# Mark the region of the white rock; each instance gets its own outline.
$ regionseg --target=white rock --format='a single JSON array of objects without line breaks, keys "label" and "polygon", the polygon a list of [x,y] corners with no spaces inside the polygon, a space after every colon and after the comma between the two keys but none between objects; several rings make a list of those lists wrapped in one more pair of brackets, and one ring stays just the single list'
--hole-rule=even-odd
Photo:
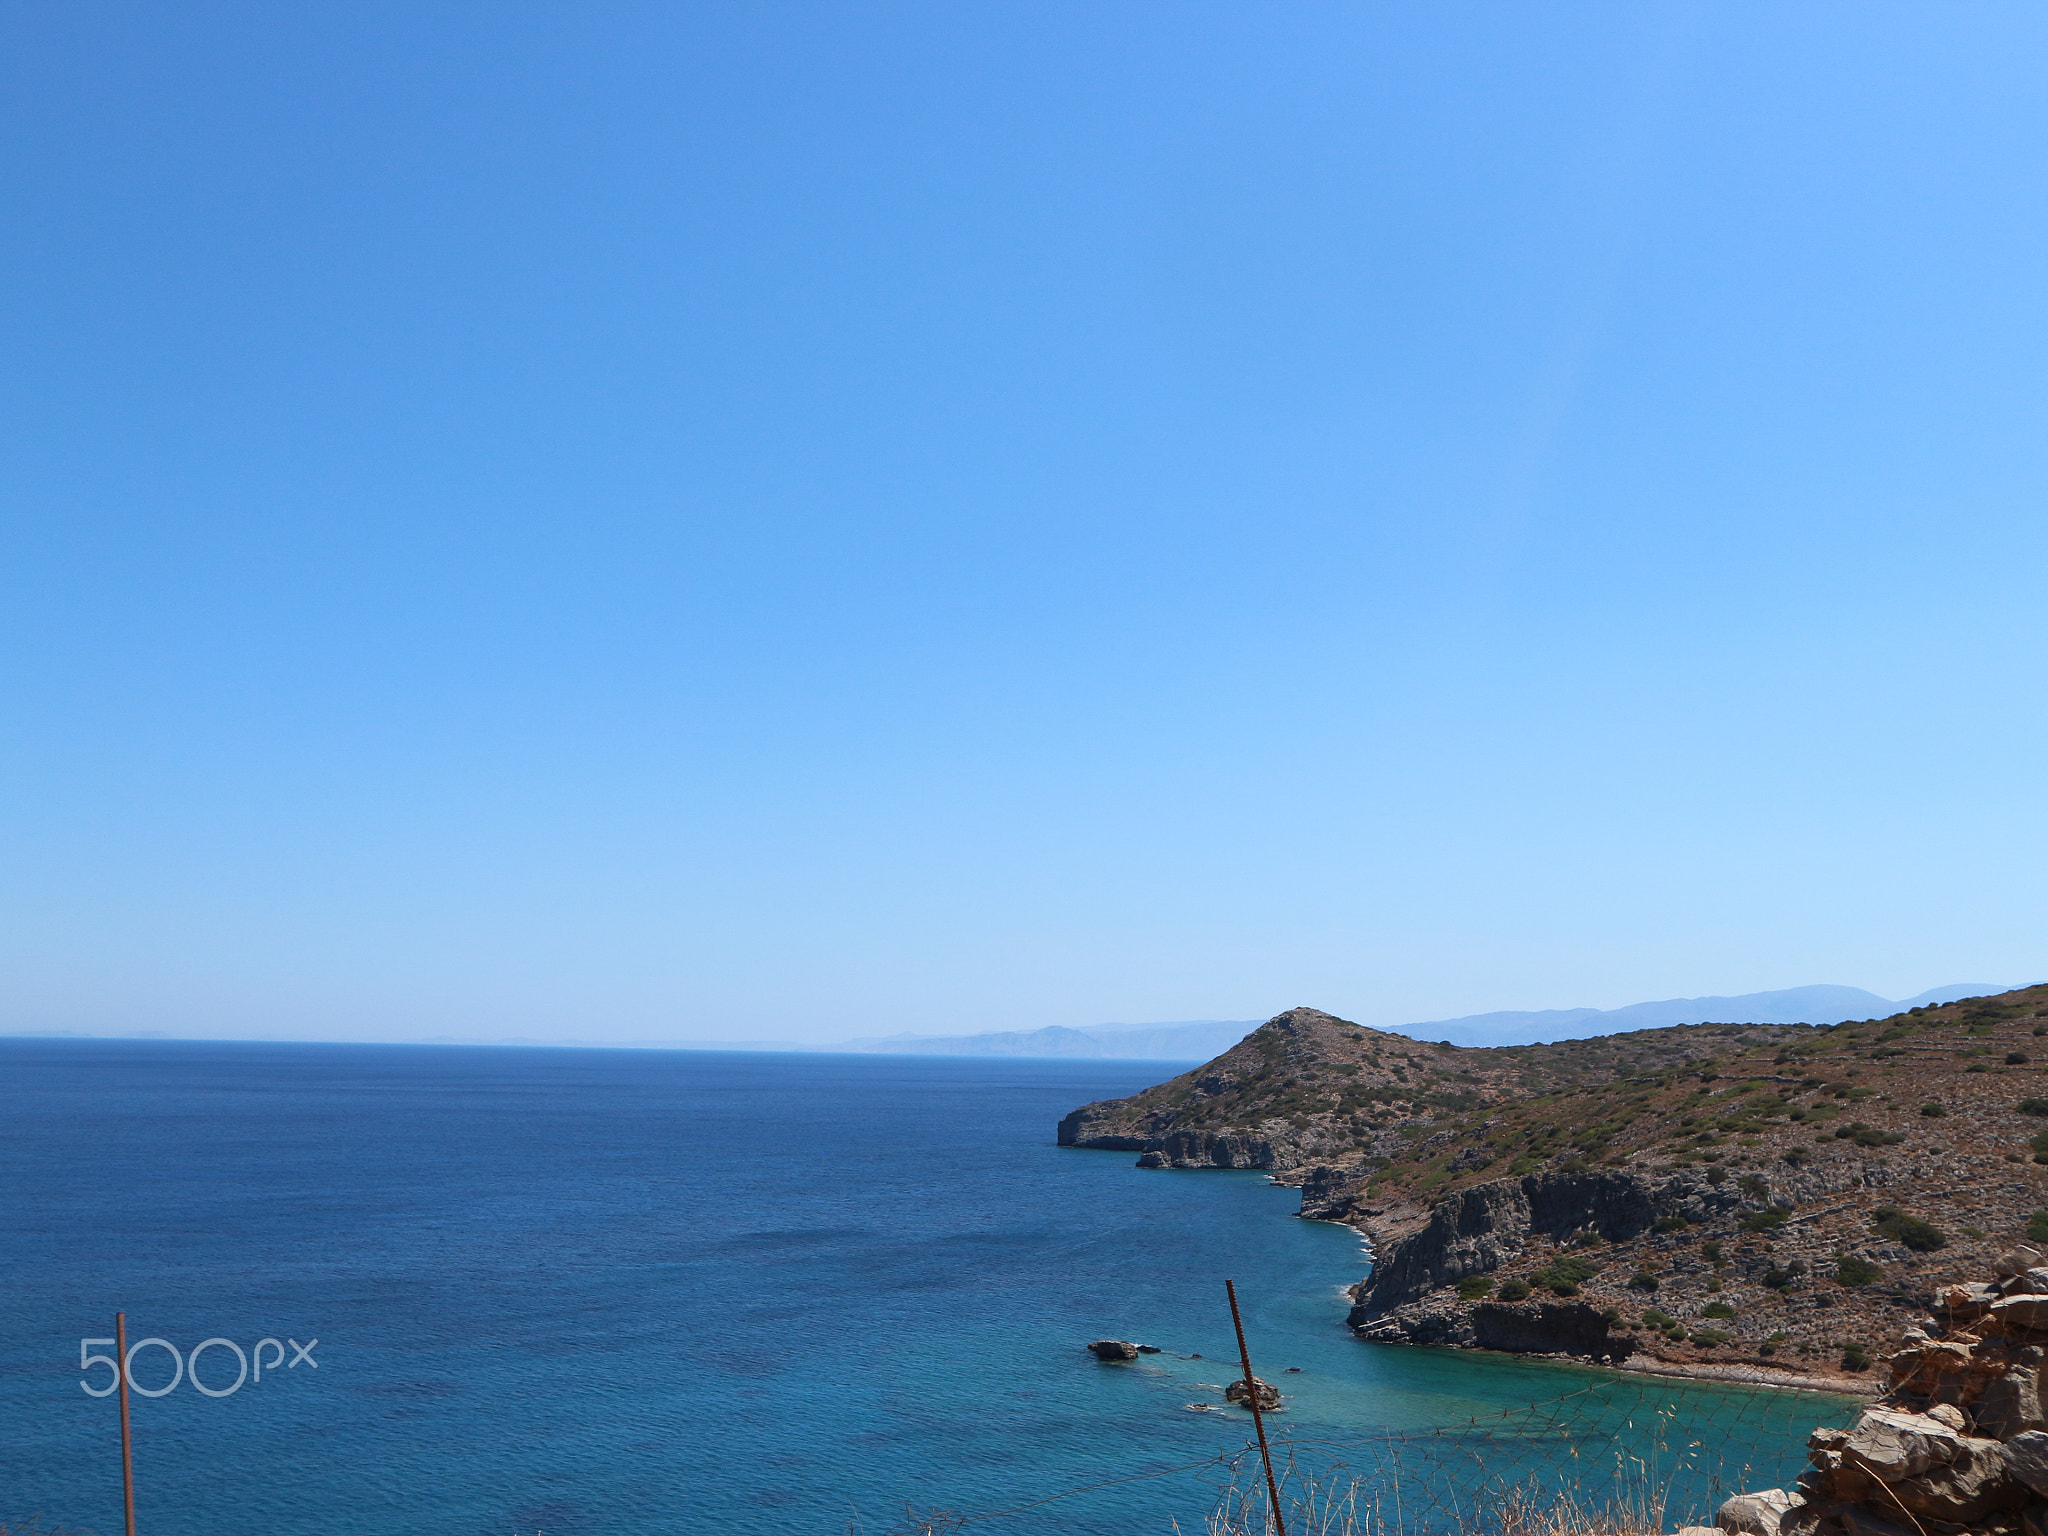
[{"label": "white rock", "polygon": [[1918,1475],[1933,1467],[1952,1462],[1962,1448],[1955,1428],[1930,1416],[1874,1407],[1863,1414],[1842,1447],[1844,1457],[1887,1483]]},{"label": "white rock", "polygon": [[1804,1501],[1780,1488],[1736,1495],[1725,1502],[1716,1513],[1716,1525],[1719,1532],[1741,1533],[1745,1536],[1781,1536],[1781,1529],[1790,1511]]}]

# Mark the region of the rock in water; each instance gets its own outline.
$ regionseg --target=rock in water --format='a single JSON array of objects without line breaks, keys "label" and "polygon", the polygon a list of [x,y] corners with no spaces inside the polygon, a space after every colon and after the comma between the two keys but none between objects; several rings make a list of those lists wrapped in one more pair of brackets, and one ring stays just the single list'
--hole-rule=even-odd
[{"label": "rock in water", "polygon": [[[1276,1387],[1260,1378],[1252,1377],[1252,1384],[1257,1393],[1257,1405],[1262,1412],[1278,1410],[1280,1406],[1280,1395]],[[1247,1407],[1249,1395],[1244,1381],[1240,1379],[1231,1382],[1226,1386],[1225,1395],[1229,1402]]]},{"label": "rock in water", "polygon": [[1110,1362],[1132,1361],[1138,1358],[1140,1351],[1136,1344],[1117,1340],[1104,1339],[1095,1341],[1086,1346],[1099,1360]]}]

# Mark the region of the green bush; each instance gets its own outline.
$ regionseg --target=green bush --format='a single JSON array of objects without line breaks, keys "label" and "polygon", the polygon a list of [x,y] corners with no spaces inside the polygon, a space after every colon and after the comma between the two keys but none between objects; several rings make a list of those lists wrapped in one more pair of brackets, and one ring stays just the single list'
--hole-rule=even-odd
[{"label": "green bush", "polygon": [[1551,1290],[1561,1296],[1576,1295],[1581,1284],[1598,1274],[1601,1266],[1587,1259],[1574,1255],[1566,1255],[1553,1260],[1536,1271],[1529,1277],[1534,1284]]},{"label": "green bush", "polygon": [[1810,1153],[1803,1147],[1795,1146],[1786,1150],[1782,1155],[1782,1160],[1787,1164],[1795,1168],[1804,1166],[1810,1159]]},{"label": "green bush", "polygon": [[1690,1341],[1699,1346],[1716,1348],[1726,1345],[1732,1336],[1727,1332],[1711,1329],[1693,1330],[1690,1336]]},{"label": "green bush", "polygon": [[1923,1103],[1919,1108],[1919,1113],[1926,1117],[1945,1117],[1948,1113],[1944,1105],[1938,1102]]},{"label": "green bush", "polygon": [[1721,1301],[1713,1301],[1702,1308],[1701,1316],[1710,1319],[1722,1319],[1731,1318],[1736,1315],[1735,1309],[1731,1304]]},{"label": "green bush", "polygon": [[1669,1233],[1683,1230],[1689,1227],[1690,1223],[1685,1217],[1678,1215],[1668,1215],[1657,1218],[1653,1223],[1653,1230],[1658,1233]]},{"label": "green bush", "polygon": [[[1853,1255],[1843,1255],[1838,1262],[1835,1273],[1836,1280],[1842,1285],[1853,1288],[1869,1285],[1883,1278],[1883,1270],[1878,1264],[1864,1257]],[[2048,1211],[2042,1215],[2048,1218]]]},{"label": "green bush", "polygon": [[1499,1286],[1497,1294],[1499,1300],[1510,1302],[1516,1302],[1527,1298],[1531,1292],[1531,1286],[1521,1279],[1510,1279]]},{"label": "green bush", "polygon": [[2031,1058],[2028,1053],[2020,1051],[2013,1051],[2007,1053],[2004,1059],[2006,1065],[2021,1065],[2028,1064]]},{"label": "green bush", "polygon": [[1710,1184],[1719,1185],[1727,1179],[1727,1171],[1723,1166],[1716,1165],[1709,1168],[1706,1175]]},{"label": "green bush", "polygon": [[1868,1369],[1871,1363],[1871,1358],[1863,1346],[1851,1343],[1844,1348],[1841,1359],[1841,1363],[1844,1369],[1854,1372],[1860,1372]]},{"label": "green bush", "polygon": [[1724,1257],[1722,1245],[1719,1240],[1712,1240],[1701,1244],[1701,1253],[1712,1264],[1719,1265],[1724,1262]]},{"label": "green bush", "polygon": [[1743,1231],[1754,1233],[1771,1233],[1790,1219],[1791,1212],[1785,1209],[1775,1207],[1770,1209],[1744,1214],[1739,1224]]},{"label": "green bush", "polygon": [[1494,1287],[1494,1278],[1489,1275],[1471,1275],[1460,1280],[1457,1285],[1457,1294],[1460,1300],[1471,1301],[1485,1297]]},{"label": "green bush", "polygon": [[1630,1288],[1647,1292],[1654,1292],[1658,1290],[1661,1282],[1656,1274],[1643,1270],[1634,1274],[1627,1283]]},{"label": "green bush", "polygon": [[1796,1260],[1787,1265],[1770,1267],[1764,1274],[1761,1283],[1767,1287],[1782,1291],[1788,1289],[1805,1274],[1805,1265]]},{"label": "green bush", "polygon": [[1653,1306],[1645,1309],[1642,1315],[1643,1325],[1662,1331],[1674,1325],[1675,1320],[1659,1308]]},{"label": "green bush", "polygon": [[1906,1139],[1903,1133],[1886,1131],[1861,1121],[1857,1121],[1836,1129],[1834,1136],[1839,1139],[1851,1139],[1857,1146],[1878,1147],[1899,1144]]},{"label": "green bush", "polygon": [[2037,1210],[2029,1218],[2025,1234],[2029,1240],[2037,1242],[2048,1242],[2048,1210]]},{"label": "green bush", "polygon": [[1896,1207],[1884,1206],[1873,1212],[1874,1225],[1879,1232],[1917,1252],[1931,1252],[1946,1245],[1946,1235],[1924,1219],[1907,1214]]}]

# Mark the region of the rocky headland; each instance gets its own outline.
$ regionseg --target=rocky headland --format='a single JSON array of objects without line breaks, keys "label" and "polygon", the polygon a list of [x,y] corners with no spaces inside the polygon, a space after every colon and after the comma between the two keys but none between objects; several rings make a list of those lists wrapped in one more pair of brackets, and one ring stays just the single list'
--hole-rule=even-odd
[{"label": "rocky headland", "polygon": [[1371,1241],[1374,1269],[1355,1289],[1351,1325],[1364,1340],[1562,1355],[1642,1370],[1871,1391],[1871,1360],[1929,1312],[1939,1279],[1987,1269],[2019,1238],[2048,1239],[2048,1070],[2048,985],[1830,1027],[1706,1023],[1549,1045],[1476,1049],[1409,1040],[1301,1007],[1279,1015],[1213,1062],[1131,1098],[1087,1105],[1060,1122],[1060,1144],[1136,1152],[1141,1166],[1167,1169],[1254,1168],[1302,1189],[1302,1215],[1352,1224]]}]

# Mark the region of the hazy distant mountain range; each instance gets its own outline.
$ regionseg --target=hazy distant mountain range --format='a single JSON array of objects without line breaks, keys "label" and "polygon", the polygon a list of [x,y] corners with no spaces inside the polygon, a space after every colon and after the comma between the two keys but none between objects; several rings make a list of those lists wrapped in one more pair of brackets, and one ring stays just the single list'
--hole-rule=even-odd
[{"label": "hazy distant mountain range", "polygon": [[925,1036],[910,1034],[854,1040],[829,1049],[877,1053],[1117,1058],[1171,1060],[1206,1060],[1228,1049],[1263,1021],[1188,1021],[1142,1025],[1110,1024],[1077,1029],[1064,1026],[1049,1026],[1026,1032],[1009,1031],[960,1036]]},{"label": "hazy distant mountain range", "polygon": [[1703,1022],[1833,1024],[1855,1019],[1887,1016],[1903,1009],[2004,991],[2005,987],[1987,983],[1963,983],[1936,988],[1896,1002],[1852,986],[1817,985],[1729,997],[1714,996],[1640,1003],[1613,1010],[1577,1009],[1493,1013],[1400,1026],[1394,1031],[1411,1037],[1474,1046],[1545,1043],[1642,1029]]},{"label": "hazy distant mountain range", "polygon": [[[1392,1033],[1474,1047],[1544,1043],[1698,1022],[1834,1024],[2008,989],[1988,982],[1942,986],[1897,1002],[1851,986],[1818,985],[1728,997],[1718,996],[1646,1002],[1605,1011],[1591,1008],[1493,1013],[1389,1027]],[[875,1053],[1207,1060],[1226,1050],[1263,1021],[1197,1021],[1144,1025],[1111,1024],[1077,1029],[1063,1026],[958,1036],[901,1035],[848,1041],[830,1049]]]},{"label": "hazy distant mountain range", "polygon": [[[1698,1022],[1827,1024],[1887,1015],[1903,1009],[2008,990],[1990,983],[1962,983],[1937,988],[1896,1002],[1855,987],[1820,985],[1741,995],[1646,1002],[1611,1010],[1575,1009],[1493,1013],[1386,1027],[1411,1038],[1471,1047],[1545,1043]],[[902,1034],[826,1043],[783,1040],[563,1039],[440,1036],[414,1040],[423,1044],[594,1046],[743,1051],[897,1053],[983,1056],[1204,1061],[1217,1057],[1263,1022],[1202,1020],[1139,1024],[1112,1023],[1078,1028],[1054,1025],[1033,1030],[951,1035]],[[0,1033],[0,1038],[96,1038],[67,1029]],[[156,1030],[99,1038],[176,1039]]]}]

